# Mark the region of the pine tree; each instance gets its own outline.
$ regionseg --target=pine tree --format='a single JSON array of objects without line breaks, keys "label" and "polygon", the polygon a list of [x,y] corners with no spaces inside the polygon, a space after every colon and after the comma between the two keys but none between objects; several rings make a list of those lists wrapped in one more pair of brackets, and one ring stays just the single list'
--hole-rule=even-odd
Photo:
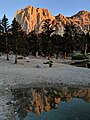
[{"label": "pine tree", "polygon": [[88,30],[87,36],[86,34],[87,40],[87,52],[90,52],[90,32]]},{"label": "pine tree", "polygon": [[17,63],[17,58],[18,52],[20,55],[23,51],[24,54],[25,50],[24,48],[26,44],[25,38],[25,34],[26,35],[19,23],[15,20],[17,19],[15,17],[12,22],[11,27],[12,34],[13,42],[15,45],[15,63]]},{"label": "pine tree", "polygon": [[51,37],[51,43],[52,53],[54,54],[55,52],[56,55],[56,57],[57,59],[60,52],[61,50],[62,52],[62,36],[57,34],[53,34]]},{"label": "pine tree", "polygon": [[73,50],[75,50],[77,45],[77,40],[79,39],[75,37],[80,37],[77,35],[78,31],[77,26],[71,23],[72,24],[66,24],[63,37],[63,41],[64,51],[64,57],[66,60],[67,53],[73,53]]},{"label": "pine tree", "polygon": [[34,54],[37,58],[38,55],[37,54],[40,49],[40,43],[39,34],[37,37],[37,33],[36,35],[35,31],[31,31],[28,35],[28,39],[29,51],[33,53],[31,54]]},{"label": "pine tree", "polygon": [[5,51],[3,49],[3,28],[1,23],[1,19],[0,21],[0,52],[1,52]]},{"label": "pine tree", "polygon": [[1,22],[2,26],[1,26],[3,30],[4,35],[5,33],[6,45],[6,50],[7,56],[7,60],[9,60],[9,54],[8,41],[8,32],[10,25],[9,27],[8,19],[5,14],[4,15]]},{"label": "pine tree", "polygon": [[42,35],[43,39],[42,37],[43,41],[41,42],[43,42],[44,54],[48,54],[49,57],[51,54],[51,35],[54,31],[52,25],[52,23],[50,19],[46,19],[44,22],[42,27],[43,31],[42,30]]}]

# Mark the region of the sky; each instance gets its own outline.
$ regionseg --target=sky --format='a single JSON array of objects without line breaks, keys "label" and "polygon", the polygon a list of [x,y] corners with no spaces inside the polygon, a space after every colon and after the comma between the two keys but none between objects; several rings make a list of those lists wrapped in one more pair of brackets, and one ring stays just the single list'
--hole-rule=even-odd
[{"label": "sky", "polygon": [[10,24],[13,19],[17,10],[19,9],[23,9],[27,6],[30,6],[31,5],[35,7],[36,8],[45,8],[49,9],[49,10],[52,15],[58,15],[60,13],[64,15],[65,16],[69,17],[73,15],[82,10],[86,10],[90,12],[90,0],[0,0],[0,18],[1,20],[3,16],[5,13],[7,17],[9,20],[9,22]]}]

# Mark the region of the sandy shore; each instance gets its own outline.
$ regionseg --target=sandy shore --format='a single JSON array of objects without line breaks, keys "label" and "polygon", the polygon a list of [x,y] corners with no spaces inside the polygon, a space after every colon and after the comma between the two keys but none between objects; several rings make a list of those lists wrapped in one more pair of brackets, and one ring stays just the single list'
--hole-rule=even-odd
[{"label": "sandy shore", "polygon": [[71,86],[73,85],[73,86],[77,85],[78,86],[90,86],[90,69],[86,68],[83,68],[71,66],[66,64],[62,64],[62,60],[61,59],[55,60],[57,59],[53,59],[53,65],[50,69],[49,66],[46,64],[42,64],[48,60],[44,58],[40,59],[42,58],[35,59],[37,58],[32,58],[20,60],[18,60],[18,64],[14,64],[14,57],[12,54],[10,57],[10,61],[6,61],[6,56],[1,56],[0,59],[0,120],[14,120],[14,118],[9,118],[10,115],[11,117],[13,113],[10,108],[14,107],[12,105],[11,107],[7,104],[12,98],[12,96],[10,92],[10,88],[15,87],[27,85],[32,84],[43,85],[41,86],[48,85],[63,84]]}]

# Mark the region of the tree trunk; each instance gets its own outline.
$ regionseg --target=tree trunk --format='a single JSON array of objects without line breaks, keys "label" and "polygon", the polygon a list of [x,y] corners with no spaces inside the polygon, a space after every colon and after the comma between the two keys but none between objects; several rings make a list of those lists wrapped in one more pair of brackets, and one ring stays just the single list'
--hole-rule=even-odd
[{"label": "tree trunk", "polygon": [[15,60],[15,64],[17,64],[17,39],[16,41],[16,49]]},{"label": "tree trunk", "polygon": [[66,59],[66,52],[64,52],[64,59]]},{"label": "tree trunk", "polygon": [[7,60],[9,60],[9,56],[8,51],[9,53],[8,48],[8,43],[7,34],[6,36],[6,48]]},{"label": "tree trunk", "polygon": [[38,58],[38,51],[36,51],[36,58]]},{"label": "tree trunk", "polygon": [[7,60],[9,60],[9,54],[7,52]]},{"label": "tree trunk", "polygon": [[17,54],[16,52],[15,59],[15,64],[17,64]]},{"label": "tree trunk", "polygon": [[84,54],[88,53],[87,52],[87,44],[85,44],[85,49]]},{"label": "tree trunk", "polygon": [[51,59],[50,52],[48,55],[48,60],[50,60]]}]

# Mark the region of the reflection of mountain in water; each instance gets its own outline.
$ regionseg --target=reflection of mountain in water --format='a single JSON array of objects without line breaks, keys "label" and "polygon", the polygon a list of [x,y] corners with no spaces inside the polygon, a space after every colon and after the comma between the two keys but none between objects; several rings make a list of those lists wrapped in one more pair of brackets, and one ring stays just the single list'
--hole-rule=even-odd
[{"label": "reflection of mountain in water", "polygon": [[15,109],[17,109],[17,111],[20,117],[25,117],[27,113],[27,112],[31,112],[35,113],[39,115],[40,114],[44,111],[48,112],[49,111],[52,109],[56,109],[58,107],[58,103],[61,101],[66,101],[66,102],[71,100],[71,99],[76,97],[78,98],[82,98],[84,101],[89,102],[90,102],[90,88],[72,88],[65,87],[61,88],[23,88],[15,89],[13,93],[14,93],[14,98],[17,102],[18,101],[16,105]]}]

